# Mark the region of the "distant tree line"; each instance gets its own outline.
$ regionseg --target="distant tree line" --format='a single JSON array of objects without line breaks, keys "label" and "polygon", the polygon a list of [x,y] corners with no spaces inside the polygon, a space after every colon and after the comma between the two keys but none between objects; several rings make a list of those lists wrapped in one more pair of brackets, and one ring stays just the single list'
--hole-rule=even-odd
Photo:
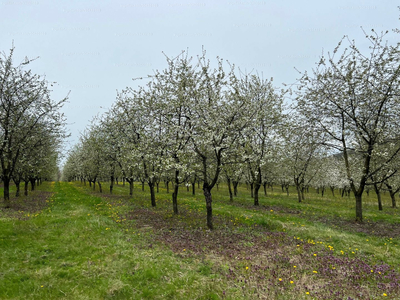
[{"label": "distant tree line", "polygon": [[10,183],[12,179],[16,186],[16,197],[20,196],[20,182],[25,183],[24,195],[28,194],[28,183],[34,190],[36,182],[53,178],[58,169],[58,160],[61,143],[65,136],[64,117],[60,110],[66,99],[55,101],[51,99],[49,83],[42,77],[27,69],[27,65],[33,61],[28,59],[16,66],[13,61],[14,47],[9,54],[0,53],[0,158],[1,180],[4,185],[4,204],[6,208],[10,207]]}]

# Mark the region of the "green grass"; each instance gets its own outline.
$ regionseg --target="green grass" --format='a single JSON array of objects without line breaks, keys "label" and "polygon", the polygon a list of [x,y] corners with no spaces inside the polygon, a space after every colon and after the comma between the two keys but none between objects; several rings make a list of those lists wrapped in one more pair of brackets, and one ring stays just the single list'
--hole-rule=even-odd
[{"label": "green grass", "polygon": [[[398,211],[390,208],[389,195],[384,195],[384,210],[379,212],[373,193],[364,198],[365,225],[354,224],[354,198],[333,197],[328,191],[323,198],[311,190],[304,203],[298,203],[294,190],[287,196],[276,187],[260,197],[260,208],[253,207],[249,191],[243,186],[239,188],[239,196],[230,202],[225,184],[213,190],[213,209],[216,226],[215,232],[209,233],[206,229],[204,198],[199,188],[195,196],[181,187],[178,198],[181,215],[172,215],[171,195],[160,183],[160,192],[156,194],[157,208],[151,208],[148,188],[143,192],[135,185],[134,198],[128,198],[128,186],[114,185],[114,196],[107,196],[106,183],[102,195],[79,183],[44,183],[32,194],[32,198],[42,191],[51,191],[47,205],[18,211],[0,210],[0,299],[258,299],[320,299],[327,288],[326,281],[331,277],[324,273],[325,263],[320,257],[336,257],[355,261],[359,259],[368,262],[368,268],[385,262],[399,271],[400,257],[399,235],[395,228],[400,219]],[[376,285],[387,280],[373,277],[369,270],[356,273],[362,274],[363,292],[376,298],[395,299],[400,295],[395,288],[384,298],[385,289]],[[355,281],[349,293],[357,296],[359,282]],[[284,234],[284,236],[265,236],[267,232]],[[29,197],[17,201],[32,202]],[[338,263],[337,269],[346,268]]]},{"label": "green grass", "polygon": [[[229,202],[227,187],[221,183],[218,191],[215,187],[212,192],[213,196],[213,214],[232,218],[233,223],[242,224],[256,224],[267,227],[272,230],[279,230],[304,240],[310,240],[327,246],[332,246],[336,253],[343,251],[347,253],[358,252],[374,255],[377,260],[382,260],[400,269],[400,228],[391,234],[390,229],[397,228],[400,222],[399,210],[391,208],[391,201],[388,194],[383,195],[384,210],[379,212],[375,194],[371,191],[370,196],[364,195],[363,204],[364,226],[353,222],[355,218],[355,201],[353,197],[341,197],[338,191],[335,191],[335,197],[327,190],[323,198],[312,189],[306,195],[306,200],[300,204],[297,200],[297,192],[291,187],[289,197],[277,187],[267,190],[267,197],[260,189],[260,206],[265,209],[257,209],[252,205],[253,200],[250,196],[250,191],[243,185],[239,187],[238,197],[235,197],[233,203]],[[205,204],[201,189],[197,189],[197,194],[194,196],[183,187],[179,192],[179,206],[204,213],[203,223],[197,225],[205,227]],[[160,183],[160,192],[157,196],[157,200],[161,205],[172,206],[170,201],[171,195],[166,193],[164,186]],[[143,193],[136,184],[135,199],[149,200],[149,192],[146,187]],[[127,194],[127,186],[123,187],[119,185],[114,188],[118,194]],[[367,233],[356,231],[365,227]],[[376,229],[372,228],[377,224]]]},{"label": "green grass", "polygon": [[101,198],[85,194],[70,184],[63,183],[52,186],[46,183],[47,187],[55,192],[47,209],[38,215],[27,220],[0,220],[0,251],[1,255],[0,266],[0,299],[180,299],[197,298],[209,299],[217,291],[221,291],[223,285],[209,275],[198,271],[204,268],[203,264],[192,259],[180,259],[172,251],[157,247],[148,248],[148,238],[124,231],[103,211],[96,210],[96,206],[104,202]]}]

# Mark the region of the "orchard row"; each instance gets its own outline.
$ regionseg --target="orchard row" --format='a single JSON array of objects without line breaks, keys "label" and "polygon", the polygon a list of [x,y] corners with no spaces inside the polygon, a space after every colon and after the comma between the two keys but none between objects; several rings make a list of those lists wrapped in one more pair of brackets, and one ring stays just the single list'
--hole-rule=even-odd
[{"label": "orchard row", "polygon": [[82,136],[79,143],[71,150],[63,171],[66,180],[85,180],[101,189],[101,182],[110,181],[110,193],[116,177],[124,178],[132,188],[135,181],[145,182],[149,185],[151,204],[155,206],[155,189],[160,181],[172,186],[173,213],[178,213],[178,193],[181,186],[201,182],[206,206],[208,227],[212,230],[212,190],[219,181],[227,182],[231,198],[239,182],[246,182],[251,186],[255,206],[259,203],[259,190],[264,185],[278,184],[287,189],[292,185],[296,187],[299,201],[304,201],[304,191],[309,185],[322,190],[339,188],[354,195],[356,206],[356,220],[362,222],[362,195],[367,190],[374,189],[380,199],[381,190],[388,189],[396,206],[394,196],[400,189],[399,165],[400,143],[400,48],[398,43],[393,46],[385,41],[385,34],[373,33],[366,38],[370,44],[370,53],[364,54],[356,47],[355,42],[344,38],[333,52],[321,58],[311,73],[300,73],[297,83],[281,88],[275,87],[272,79],[265,79],[258,74],[245,74],[230,63],[218,58],[214,61],[207,60],[205,52],[194,59],[184,52],[174,58],[167,58],[168,67],[149,76],[146,84],[137,88],[128,88],[118,93],[116,101],[108,111],[95,120]]}]

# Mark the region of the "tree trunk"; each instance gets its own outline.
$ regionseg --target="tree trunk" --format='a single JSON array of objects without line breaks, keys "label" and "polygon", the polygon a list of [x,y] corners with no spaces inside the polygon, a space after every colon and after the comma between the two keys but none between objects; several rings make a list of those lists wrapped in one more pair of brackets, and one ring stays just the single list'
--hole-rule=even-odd
[{"label": "tree trunk", "polygon": [[203,190],[206,202],[207,218],[207,227],[211,230],[213,230],[212,210],[212,198],[211,191],[207,183],[204,183],[203,186]]},{"label": "tree trunk", "polygon": [[296,188],[298,195],[298,202],[301,203],[302,201],[301,189],[300,185],[296,184]]},{"label": "tree trunk", "polygon": [[24,182],[24,195],[27,196],[28,196],[28,186],[29,182],[30,181],[26,180]]},{"label": "tree trunk", "polygon": [[14,180],[16,187],[16,197],[19,197],[20,195],[20,181],[18,180],[16,181]]},{"label": "tree trunk", "polygon": [[258,169],[257,175],[255,179],[254,188],[254,204],[255,206],[259,206],[259,191],[261,187],[262,176],[261,173],[261,169],[259,166]]},{"label": "tree trunk", "polygon": [[144,191],[144,186],[145,182],[144,181],[140,182],[142,183],[142,191]]},{"label": "tree trunk", "polygon": [[172,194],[173,210],[174,214],[178,214],[178,206],[177,199],[179,188],[179,170],[177,169],[175,169],[174,184],[174,190]]},{"label": "tree trunk", "polygon": [[192,195],[195,195],[195,182],[192,182]]},{"label": "tree trunk", "polygon": [[261,187],[261,185],[257,183],[256,182],[254,189],[254,206],[259,206],[259,190]]},{"label": "tree trunk", "polygon": [[362,214],[362,193],[355,193],[356,207],[356,222],[361,222],[363,221]]},{"label": "tree trunk", "polygon": [[150,190],[151,199],[151,203],[152,207],[155,207],[156,205],[155,196],[155,192],[154,188],[155,184],[150,180],[149,179],[148,183]]},{"label": "tree trunk", "polygon": [[132,198],[133,193],[134,183],[133,179],[129,179],[129,181],[127,178],[127,180],[129,184],[129,194]]},{"label": "tree trunk", "polygon": [[392,190],[391,192],[389,191],[390,192],[390,196],[392,201],[392,208],[397,208],[396,202],[395,193],[394,194]]},{"label": "tree trunk", "polygon": [[5,208],[9,208],[11,207],[10,198],[9,190],[10,182],[10,178],[8,176],[4,176],[3,174],[4,191],[3,193],[4,195],[4,206]]},{"label": "tree trunk", "polygon": [[31,191],[34,191],[35,189],[35,181],[37,180],[33,179],[30,179],[31,187]]},{"label": "tree trunk", "polygon": [[110,194],[114,193],[113,192],[114,179],[114,175],[111,175],[110,180]]},{"label": "tree trunk", "polygon": [[332,193],[333,198],[335,196],[334,191],[334,187],[331,186],[330,188]]},{"label": "tree trunk", "polygon": [[393,187],[387,183],[385,181],[385,185],[387,186],[392,202],[392,208],[397,208],[395,196],[396,192],[393,191]]},{"label": "tree trunk", "polygon": [[230,198],[230,202],[233,202],[233,198],[231,184],[231,180],[228,176],[227,178],[227,181],[229,194]]},{"label": "tree trunk", "polygon": [[173,210],[174,214],[178,214],[178,204],[177,199],[179,187],[179,185],[177,184],[174,185],[174,190],[172,194]]},{"label": "tree trunk", "polygon": [[325,187],[322,187],[321,189],[321,193],[322,197],[324,197]]},{"label": "tree trunk", "polygon": [[251,198],[254,198],[254,185],[253,181],[250,185],[251,193]]},{"label": "tree trunk", "polygon": [[166,183],[166,188],[168,194],[169,192],[169,181],[164,182]]},{"label": "tree trunk", "polygon": [[288,197],[289,195],[289,184],[286,184],[285,187],[287,195]]},{"label": "tree trunk", "polygon": [[234,196],[237,196],[237,189],[239,182],[237,181],[233,181],[233,185],[234,191],[233,190]]},{"label": "tree trunk", "polygon": [[[264,195],[267,196],[267,182],[265,182],[263,183]],[[283,191],[283,184],[282,186],[282,193]]]},{"label": "tree trunk", "polygon": [[99,188],[99,192],[102,193],[102,186],[100,181],[98,181]]},{"label": "tree trunk", "polygon": [[380,189],[377,184],[374,184],[374,189],[377,196],[378,202],[378,208],[381,212],[383,210],[382,203],[381,194]]},{"label": "tree trunk", "polygon": [[158,194],[159,192],[159,182],[156,182],[156,190]]}]

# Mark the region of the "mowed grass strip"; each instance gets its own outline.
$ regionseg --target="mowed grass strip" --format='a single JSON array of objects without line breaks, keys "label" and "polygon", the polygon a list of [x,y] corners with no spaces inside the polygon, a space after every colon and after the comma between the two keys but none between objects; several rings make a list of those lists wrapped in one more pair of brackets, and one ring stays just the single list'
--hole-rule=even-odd
[{"label": "mowed grass strip", "polygon": [[[206,229],[204,200],[200,189],[195,197],[185,189],[181,190],[179,201],[180,215],[172,215],[171,194],[167,194],[163,187],[157,195],[157,208],[151,207],[148,190],[135,189],[133,198],[127,197],[128,187],[116,186],[114,194],[94,192],[80,183],[45,184],[39,187],[39,191],[32,193],[32,198],[21,198],[19,211],[0,211],[0,290],[0,299],[260,299],[348,299],[347,297],[363,299],[398,299],[400,295],[400,276],[395,270],[398,239],[375,234],[369,229],[365,232],[358,232],[357,228],[346,228],[335,220],[352,207],[341,205],[336,210],[334,201],[347,203],[347,199],[323,199],[310,193],[305,203],[297,204],[295,197],[285,197],[276,191],[261,199],[261,206],[255,209],[245,188],[241,187],[239,196],[230,203],[223,185],[214,194],[214,207],[216,230],[211,232]],[[379,225],[394,224],[398,215],[387,209],[383,212],[376,212],[370,206],[366,214],[374,223],[389,211],[388,220]],[[41,199],[46,191],[53,191],[53,196],[47,200]],[[41,205],[22,207],[30,199]],[[356,244],[361,246],[347,250]],[[351,221],[342,216],[345,222]]]},{"label": "mowed grass strip", "polygon": [[[388,194],[383,194],[384,211],[378,211],[375,194],[371,192],[370,196],[364,195],[364,224],[359,224],[354,222],[355,213],[353,197],[341,197],[339,191],[335,191],[334,197],[329,190],[323,198],[312,189],[306,195],[306,200],[302,203],[298,203],[296,193],[291,187],[291,193],[289,197],[276,186],[273,190],[268,189],[266,197],[260,190],[260,207],[255,207],[249,191],[244,185],[239,186],[238,197],[234,197],[233,202],[229,201],[228,189],[225,184],[220,184],[219,189],[213,189],[213,211],[215,216],[222,216],[228,219],[235,226],[242,224],[251,224],[265,227],[272,231],[284,232],[296,239],[322,245],[337,255],[347,254],[354,257],[359,254],[368,256],[376,262],[382,261],[391,265],[400,272],[400,210],[391,208],[391,201]],[[198,227],[205,227],[205,204],[201,189],[197,189],[197,193],[193,196],[191,192],[182,187],[178,196],[179,207],[203,214],[204,218],[196,221]],[[158,208],[165,208],[172,217],[172,209],[171,194],[166,193],[164,185],[160,183],[160,193],[156,194]],[[144,205],[149,205],[149,193],[147,185],[142,193],[140,186],[136,185],[134,196],[135,202]],[[116,185],[114,189],[115,193],[121,195],[128,195],[128,186]],[[107,195],[107,190],[102,194]]]},{"label": "mowed grass strip", "polygon": [[219,299],[226,287],[226,283],[222,281],[219,275],[212,272],[204,272],[208,267],[207,263],[193,258],[182,258],[170,250],[153,243],[148,235],[126,230],[112,218],[113,205],[107,204],[102,198],[88,194],[68,183],[45,184],[42,189],[46,188],[54,193],[48,202],[48,206],[38,213],[25,219],[0,217],[0,299]]},{"label": "mowed grass strip", "polygon": [[[184,251],[185,255],[204,257],[209,263],[209,268],[223,275],[228,287],[224,295],[233,299],[347,299],[398,299],[400,295],[400,274],[394,269],[398,267],[398,239],[377,235],[370,228],[365,232],[358,232],[358,228],[365,228],[367,224],[359,225],[344,217],[340,218],[346,223],[338,226],[335,220],[348,212],[350,205],[344,208],[340,203],[350,201],[346,199],[323,199],[310,193],[305,203],[297,203],[295,197],[284,197],[275,192],[262,197],[260,208],[255,208],[248,193],[242,187],[239,197],[235,198],[233,203],[228,201],[227,192],[221,188],[213,194],[216,229],[211,232],[206,229],[204,200],[201,192],[194,196],[183,188],[179,197],[180,214],[176,216],[172,213],[171,194],[167,194],[163,187],[156,196],[157,207],[151,207],[148,188],[143,193],[140,188],[136,188],[132,199],[127,196],[127,187],[115,186],[113,196],[104,191],[101,197],[110,205],[117,208],[109,214],[115,221],[128,230],[148,230],[155,241],[160,241],[178,253]],[[378,223],[384,226],[390,226],[397,215],[388,213],[389,222]],[[77,188],[89,191],[89,187],[76,183]],[[367,210],[367,215],[372,215],[376,213],[370,206]],[[386,209],[381,215],[394,210]],[[238,286],[243,292],[237,292]]]}]

